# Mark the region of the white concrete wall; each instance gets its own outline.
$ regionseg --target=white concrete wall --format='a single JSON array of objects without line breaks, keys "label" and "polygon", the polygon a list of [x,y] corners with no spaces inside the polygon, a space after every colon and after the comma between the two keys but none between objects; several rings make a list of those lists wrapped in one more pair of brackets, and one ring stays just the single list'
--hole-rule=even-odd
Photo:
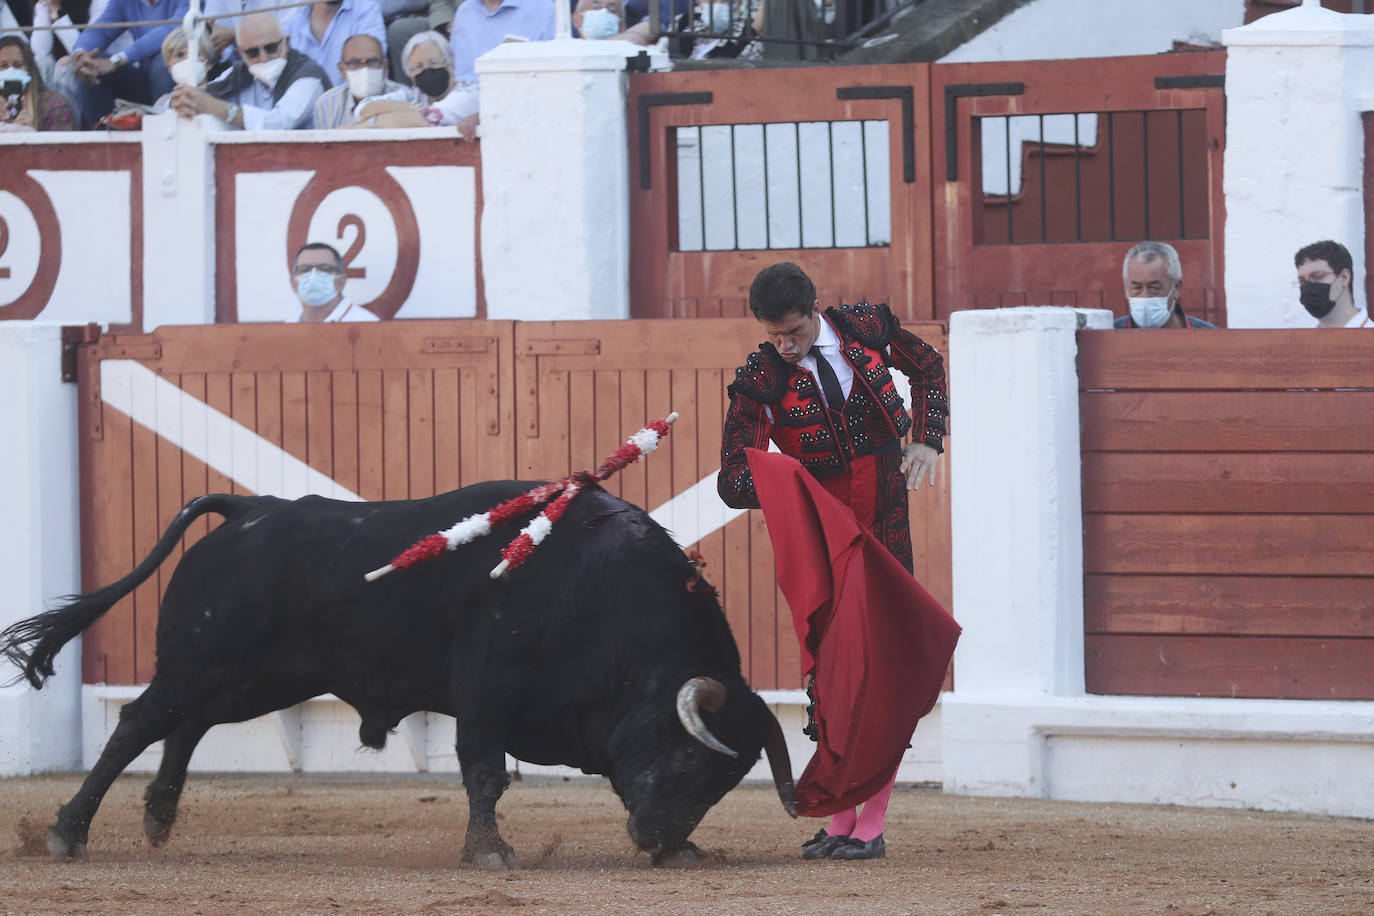
[{"label": "white concrete wall", "polygon": [[[0,450],[0,580],[0,630],[46,609],[55,597],[79,591],[79,574],[76,385],[60,381],[61,343],[59,325],[28,322],[0,322],[0,427],[6,431],[6,447]],[[56,672],[41,692],[24,683],[0,689],[0,776],[73,768],[80,765],[79,722],[80,662],[79,639],[57,659]],[[17,673],[9,664],[0,668],[0,682],[9,680]]]},{"label": "white concrete wall", "polygon": [[1152,0],[1146,4],[1133,0],[1037,0],[1012,12],[973,39],[941,58],[940,63],[1084,58],[1152,54],[1170,50],[1175,41],[1202,44],[1219,42],[1224,29],[1242,25],[1246,0]]},{"label": "white concrete wall", "polygon": [[559,319],[618,318],[629,317],[629,145],[625,112],[626,60],[642,49],[627,42],[562,39],[553,42],[505,43],[478,59],[482,113],[483,177],[482,257],[488,317]]},{"label": "white concrete wall", "polygon": [[1311,242],[1333,238],[1351,250],[1356,303],[1364,306],[1364,260],[1365,218],[1363,195],[1364,132],[1360,113],[1374,106],[1374,16],[1337,14],[1310,0],[1305,6],[1267,16],[1245,27],[1227,30],[1227,140],[1224,169],[1227,216],[1225,235],[1227,312],[1229,327],[1311,327],[1315,321],[1299,304],[1293,253]]}]

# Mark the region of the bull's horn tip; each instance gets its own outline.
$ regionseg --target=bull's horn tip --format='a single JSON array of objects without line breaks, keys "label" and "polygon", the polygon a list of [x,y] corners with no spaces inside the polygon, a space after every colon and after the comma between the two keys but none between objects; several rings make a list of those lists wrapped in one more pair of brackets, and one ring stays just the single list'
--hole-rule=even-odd
[{"label": "bull's horn tip", "polygon": [[666,422],[670,425],[676,422],[680,415],[677,411],[672,411],[666,418]]},{"label": "bull's horn tip", "polygon": [[364,577],[366,582],[372,582],[393,571],[395,567],[391,563],[384,566],[366,573]]},{"label": "bull's horn tip", "polygon": [[504,559],[491,570],[489,575],[491,579],[498,579],[506,572],[510,565],[508,560]]},{"label": "bull's horn tip", "polygon": [[798,811],[795,803],[784,803],[784,807],[785,811],[791,818],[796,819],[798,816]]}]

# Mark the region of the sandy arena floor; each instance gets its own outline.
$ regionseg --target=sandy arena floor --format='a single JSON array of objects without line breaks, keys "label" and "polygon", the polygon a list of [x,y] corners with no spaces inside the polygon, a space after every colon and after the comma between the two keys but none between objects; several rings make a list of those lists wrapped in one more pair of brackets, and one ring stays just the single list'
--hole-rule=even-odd
[{"label": "sandy arena floor", "polygon": [[1242,811],[955,797],[899,786],[888,819],[889,857],[884,861],[806,863],[796,854],[817,823],[786,819],[770,786],[740,787],[712,811],[693,836],[709,859],[691,870],[656,869],[629,847],[621,803],[603,782],[527,780],[513,784],[498,809],[503,833],[521,858],[522,871],[495,874],[458,863],[467,802],[456,777],[202,776],[191,775],[173,839],[161,849],[148,848],[141,830],[141,794],[148,777],[123,777],[115,784],[91,829],[89,862],[56,862],[48,856],[42,838],[57,806],[75,792],[77,776],[0,780],[0,913],[423,913],[516,911],[524,913],[1085,913],[1374,913],[1374,822]]}]

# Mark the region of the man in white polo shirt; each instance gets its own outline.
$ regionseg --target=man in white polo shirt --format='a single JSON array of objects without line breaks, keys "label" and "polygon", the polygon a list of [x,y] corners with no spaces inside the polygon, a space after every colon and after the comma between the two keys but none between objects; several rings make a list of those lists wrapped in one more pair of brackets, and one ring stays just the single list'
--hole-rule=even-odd
[{"label": "man in white polo shirt", "polygon": [[333,322],[378,321],[379,317],[365,308],[351,303],[343,294],[346,277],[342,258],[334,248],[326,243],[312,242],[302,246],[294,258],[291,282],[302,305],[300,314],[286,320],[290,322]]}]

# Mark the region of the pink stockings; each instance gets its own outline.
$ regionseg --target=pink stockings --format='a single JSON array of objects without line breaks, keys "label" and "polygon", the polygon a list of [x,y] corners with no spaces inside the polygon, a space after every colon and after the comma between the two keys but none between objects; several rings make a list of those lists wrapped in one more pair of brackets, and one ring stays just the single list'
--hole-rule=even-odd
[{"label": "pink stockings", "polygon": [[848,835],[867,843],[883,833],[886,812],[895,779],[895,772],[894,779],[862,805],[862,811],[856,808],[837,813],[832,816],[826,831],[830,836]]}]

